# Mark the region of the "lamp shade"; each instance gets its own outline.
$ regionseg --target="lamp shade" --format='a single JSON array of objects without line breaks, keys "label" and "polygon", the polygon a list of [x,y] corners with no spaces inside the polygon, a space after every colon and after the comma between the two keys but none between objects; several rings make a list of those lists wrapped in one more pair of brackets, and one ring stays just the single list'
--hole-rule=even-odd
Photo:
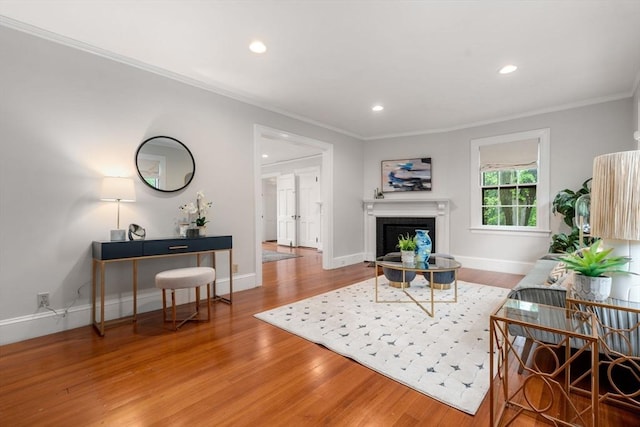
[{"label": "lamp shade", "polygon": [[135,202],[135,192],[133,179],[120,177],[105,177],[102,182],[101,197],[100,195],[101,200],[110,201]]},{"label": "lamp shade", "polygon": [[591,210],[590,214],[591,234],[597,237],[608,239],[640,241],[640,151],[636,150],[608,154],[596,157],[593,166],[593,177],[591,189]]}]

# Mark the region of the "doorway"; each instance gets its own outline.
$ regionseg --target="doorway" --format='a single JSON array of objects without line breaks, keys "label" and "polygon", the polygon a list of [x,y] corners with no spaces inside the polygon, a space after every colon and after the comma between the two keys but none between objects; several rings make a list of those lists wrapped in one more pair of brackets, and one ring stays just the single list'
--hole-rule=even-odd
[{"label": "doorway", "polygon": [[[279,155],[288,156],[278,159],[279,164],[291,166],[291,162],[300,162],[309,161],[315,158],[318,165],[317,171],[312,172],[301,166],[295,171],[302,177],[304,188],[304,210],[318,212],[319,221],[301,221],[303,229],[302,233],[307,244],[314,243],[317,236],[317,249],[322,250],[321,256],[323,269],[330,269],[332,257],[332,209],[333,145],[325,142],[294,134],[288,132],[259,125],[254,125],[254,169],[256,196],[255,229],[256,279],[256,285],[260,285],[262,281],[262,243],[269,232],[265,230],[264,210],[266,205],[263,200],[265,179],[280,175],[272,169],[265,173],[263,166],[264,147],[285,147],[279,150]],[[313,189],[307,189],[310,179],[318,180],[319,184],[316,195]],[[312,177],[312,173],[318,174]]]}]

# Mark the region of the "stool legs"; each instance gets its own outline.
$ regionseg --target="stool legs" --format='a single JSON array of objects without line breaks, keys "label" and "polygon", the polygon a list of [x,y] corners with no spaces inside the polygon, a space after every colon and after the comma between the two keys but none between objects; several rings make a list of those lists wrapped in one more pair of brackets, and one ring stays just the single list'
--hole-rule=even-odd
[{"label": "stool legs", "polygon": [[[173,330],[176,331],[185,323],[197,317],[196,321],[210,321],[211,317],[210,297],[211,299],[210,283],[206,283],[207,291],[207,298],[206,302],[207,306],[207,319],[200,319],[200,288],[199,286],[195,288],[196,300],[196,311],[186,318],[181,320],[177,319],[177,309],[176,304],[175,289],[171,289],[171,302],[172,306],[171,315],[171,320],[167,319],[166,311],[167,307],[166,289],[162,288],[163,312],[163,320],[166,322],[172,322]],[[181,322],[176,325],[179,320]]]},{"label": "stool legs", "polygon": [[[175,289],[172,289],[171,291],[172,303],[172,317],[173,329],[177,331],[178,327],[176,327],[176,308],[175,293]],[[181,323],[180,327],[182,325]]]}]

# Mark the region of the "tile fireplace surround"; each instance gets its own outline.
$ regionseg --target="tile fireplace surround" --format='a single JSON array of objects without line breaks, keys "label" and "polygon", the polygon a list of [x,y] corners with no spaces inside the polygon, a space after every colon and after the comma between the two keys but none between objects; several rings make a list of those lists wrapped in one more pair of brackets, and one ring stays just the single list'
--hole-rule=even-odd
[{"label": "tile fireplace surround", "polygon": [[364,213],[365,237],[365,261],[371,261],[375,260],[376,250],[376,218],[381,217],[404,217],[425,218],[434,217],[436,222],[437,248],[438,253],[449,253],[450,229],[449,230],[450,216],[450,203],[449,199],[373,199],[363,201]]}]

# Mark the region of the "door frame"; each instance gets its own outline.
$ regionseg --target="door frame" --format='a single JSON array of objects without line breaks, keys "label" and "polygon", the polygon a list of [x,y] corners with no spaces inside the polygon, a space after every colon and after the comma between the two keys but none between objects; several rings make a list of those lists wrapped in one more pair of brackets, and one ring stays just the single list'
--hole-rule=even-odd
[{"label": "door frame", "polygon": [[262,234],[261,201],[262,180],[261,167],[261,139],[267,136],[271,139],[280,139],[284,142],[294,143],[300,143],[318,148],[322,152],[321,183],[322,210],[321,215],[321,239],[323,243],[322,261],[323,269],[331,269],[333,256],[333,148],[332,144],[286,131],[273,128],[262,125],[254,124],[254,221],[255,267],[256,286],[262,286]]}]

